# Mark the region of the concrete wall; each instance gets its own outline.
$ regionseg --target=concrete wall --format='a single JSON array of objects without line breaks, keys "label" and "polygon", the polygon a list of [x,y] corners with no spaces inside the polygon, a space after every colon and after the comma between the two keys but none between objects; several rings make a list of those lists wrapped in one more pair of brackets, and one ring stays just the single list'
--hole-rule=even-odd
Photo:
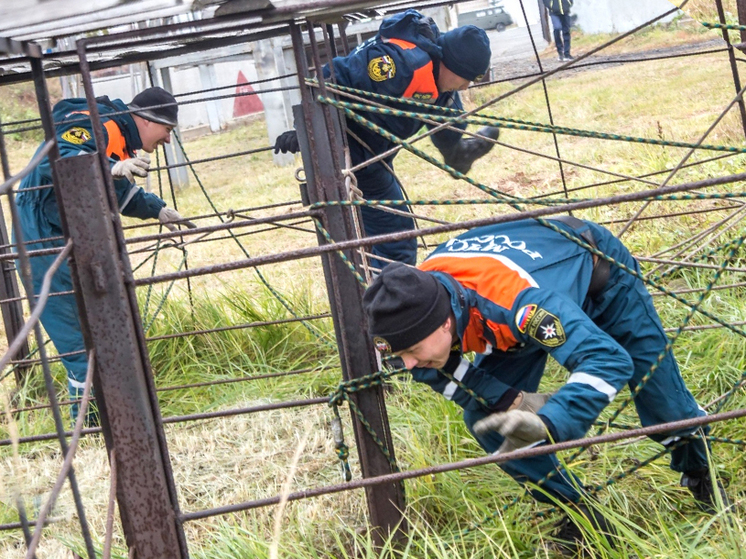
[{"label": "concrete wall", "polygon": [[509,13],[517,26],[522,27],[526,27],[526,19],[527,17],[529,25],[533,25],[540,22],[540,15],[539,6],[540,0],[524,0],[523,3],[526,13],[526,18],[524,17],[520,0],[505,0],[502,4],[505,11]]},{"label": "concrete wall", "polygon": [[[520,27],[526,27],[526,23],[521,6],[521,0],[503,0],[499,5],[505,9],[511,16],[516,25]],[[473,0],[461,3],[455,5],[458,13],[470,12],[488,8],[492,5],[489,0]],[[524,6],[530,26],[539,22],[539,5],[542,0],[524,0]]]},{"label": "concrete wall", "polygon": [[[586,33],[622,33],[630,30],[659,15],[672,9],[674,5],[666,0],[576,0],[572,11],[577,17],[576,25]],[[674,14],[661,21],[670,21],[677,14]]]},{"label": "concrete wall", "polygon": [[[177,67],[171,69],[172,92],[176,95],[213,87],[234,86],[223,90],[179,98],[182,100],[216,96],[227,96],[235,92],[240,70],[249,82],[257,81],[257,73],[254,61],[251,57],[244,60],[214,63],[213,85],[203,82],[200,66]],[[143,88],[140,67],[134,73],[111,76],[96,79],[94,83],[94,91],[96,95],[107,95],[111,98],[119,98],[126,102],[130,101],[135,94]],[[200,102],[181,106],[179,115],[180,129],[185,130],[209,126],[208,103]],[[212,101],[217,109],[221,127],[227,126],[233,119],[234,97]],[[258,91],[270,87],[277,87],[276,82],[251,86]]]}]

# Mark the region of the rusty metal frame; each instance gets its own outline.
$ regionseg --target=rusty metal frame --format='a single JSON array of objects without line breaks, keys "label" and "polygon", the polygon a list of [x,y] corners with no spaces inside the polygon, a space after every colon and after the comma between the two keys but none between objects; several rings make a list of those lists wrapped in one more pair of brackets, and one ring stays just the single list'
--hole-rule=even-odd
[{"label": "rusty metal frame", "polygon": [[[306,173],[308,198],[310,202],[344,200],[344,189],[342,147],[345,141],[338,115],[332,115],[330,108],[317,103],[311,88],[304,86],[301,90],[302,105],[294,107],[295,121]],[[374,374],[379,368],[366,328],[361,328],[367,321],[362,309],[362,288],[340,257],[328,252],[322,259],[332,312],[344,379],[348,380]],[[403,488],[400,484],[390,484],[366,489],[367,500],[374,540],[380,545],[388,538],[401,538],[406,531],[406,523],[403,517],[405,504]],[[395,455],[384,399],[383,388],[379,387],[355,394],[354,400],[383,444],[393,460]],[[363,477],[373,477],[393,472],[392,465],[368,432],[353,414],[354,427]],[[326,207],[319,220],[334,239],[353,239],[355,235],[350,215],[353,208]],[[294,24],[290,29],[299,76],[312,77],[308,67],[301,28]],[[323,92],[324,82],[313,23],[306,21],[306,30],[311,43],[311,52],[318,79]],[[361,260],[355,251],[345,251],[348,260],[359,265]],[[328,243],[319,232],[318,237],[320,246]]]},{"label": "rusty metal frame", "polygon": [[87,60],[87,40],[80,40],[78,46],[82,76],[98,153],[55,160],[53,164],[57,197],[64,234],[75,242],[75,256],[71,266],[86,347],[95,348],[97,357],[94,381],[105,441],[109,451],[116,448],[117,492],[120,514],[128,547],[139,557],[185,558],[189,555],[179,519],[178,504],[140,318],[110,174],[102,123],[97,107]]},{"label": "rusty metal frame", "polygon": [[[127,243],[168,238],[169,233],[124,240],[101,138],[101,119],[93,99],[89,52],[111,50],[128,41],[138,45],[158,43],[169,31],[199,29],[178,37],[266,27],[270,21],[279,22],[271,29],[261,29],[241,37],[212,37],[181,48],[196,50],[290,30],[300,76],[309,76],[301,26],[281,10],[260,23],[238,24],[246,14],[219,22],[193,22],[80,41],[77,52],[100,154],[52,161],[66,237],[74,243],[73,275],[88,348],[96,348],[96,388],[103,419],[103,430],[112,466],[127,543],[137,557],[188,557],[182,522],[277,503],[278,497],[190,513],[180,513],[162,425],[166,424],[281,408],[323,404],[325,399],[285,402],[234,410],[161,419],[135,294],[136,286],[312,256],[322,256],[344,378],[351,379],[376,372],[377,365],[371,344],[360,325],[366,323],[361,311],[361,286],[335,253],[343,250],[349,261],[360,267],[357,247],[486,224],[648,198],[653,190],[485,219],[357,240],[350,220],[354,208],[337,206],[295,213],[318,219],[334,238],[335,245],[318,235],[321,246],[137,280],[133,276],[126,249]],[[504,460],[505,456],[483,458],[397,474],[359,422],[353,416],[364,480],[291,494],[288,500],[365,487],[376,543],[380,543],[390,535],[401,536],[407,528],[401,519],[405,504],[401,485],[404,479]],[[317,104],[310,89],[304,86],[297,121],[301,140],[311,203],[344,200],[341,153],[345,140],[342,121],[329,107]],[[381,388],[352,396],[393,455],[393,447]],[[670,424],[517,452],[517,458],[672,429]],[[54,132],[40,59],[32,63],[45,133]],[[746,179],[746,173],[655,190],[656,195],[686,191]],[[381,2],[328,0],[301,6],[309,11],[321,4],[332,12]],[[314,68],[322,67],[313,20],[306,20]],[[742,410],[683,422],[688,426],[744,416]],[[319,21],[326,44],[334,40],[331,26],[322,17]],[[228,224],[197,229],[194,234],[238,227]],[[251,224],[288,220],[288,216],[255,219]],[[18,258],[27,259],[31,255],[19,241]],[[56,420],[60,405],[50,396]],[[11,244],[0,235],[0,244],[7,249]],[[5,153],[0,129],[0,156]],[[322,93],[325,89],[323,76],[318,76]],[[42,349],[42,362],[48,370],[48,361]],[[65,432],[57,431],[64,447]],[[126,59],[142,59],[144,52]],[[70,247],[59,250],[62,259]],[[79,191],[70,195],[72,183]],[[83,428],[82,434],[99,431]],[[427,5],[440,5],[448,2],[431,2]],[[123,59],[109,63],[120,66]],[[27,440],[46,440],[39,436]]]}]

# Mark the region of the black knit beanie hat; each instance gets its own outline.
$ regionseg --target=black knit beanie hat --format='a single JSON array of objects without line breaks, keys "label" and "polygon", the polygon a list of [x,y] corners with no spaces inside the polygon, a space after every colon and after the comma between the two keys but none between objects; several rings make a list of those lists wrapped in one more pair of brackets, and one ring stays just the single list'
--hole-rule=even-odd
[{"label": "black knit beanie hat", "polygon": [[491,56],[490,42],[485,31],[473,25],[467,25],[452,30],[440,36],[437,43],[442,47],[443,53],[442,62],[448,69],[461,77],[470,81],[477,81],[483,78],[490,66]]},{"label": "black knit beanie hat", "polygon": [[373,338],[377,349],[383,353],[393,353],[409,348],[430,335],[445,322],[451,312],[450,297],[447,290],[432,274],[398,263],[387,265],[367,290],[363,298],[363,305],[369,321],[369,333]]},{"label": "black knit beanie hat", "polygon": [[133,110],[135,114],[149,121],[171,126],[178,126],[178,108],[176,101],[173,95],[164,89],[159,87],[152,87],[144,90],[134,97],[128,107]]}]

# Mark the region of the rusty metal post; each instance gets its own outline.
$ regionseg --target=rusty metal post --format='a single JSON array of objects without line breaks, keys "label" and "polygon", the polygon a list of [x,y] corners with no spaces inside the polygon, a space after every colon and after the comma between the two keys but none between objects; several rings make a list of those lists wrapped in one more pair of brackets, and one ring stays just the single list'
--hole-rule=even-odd
[{"label": "rusty metal post", "polygon": [[70,264],[86,347],[96,351],[94,384],[107,450],[116,449],[117,497],[123,529],[131,557],[139,559],[179,559],[188,557],[168,455],[134,289],[132,274],[127,257],[105,149],[102,122],[95,102],[84,40],[78,43],[81,70],[98,152],[52,160],[55,190],[65,237],[72,239],[74,246]]},{"label": "rusty metal post", "polygon": [[139,314],[134,313],[130,306],[109,206],[99,159],[96,154],[84,154],[76,157],[59,159],[54,163],[60,186],[56,190],[69,235],[74,244],[74,256],[71,265],[87,347],[96,349],[95,388],[107,450],[116,449],[116,466],[119,473],[117,497],[128,547],[135,550],[137,559],[163,558],[176,559],[186,556],[186,549],[182,551],[178,532],[181,528],[170,496],[168,478],[158,431],[162,431],[162,425],[156,419],[148,393],[147,376],[151,375],[138,343]]},{"label": "rusty metal post", "polygon": [[[1,305],[2,316],[8,345],[16,337],[24,322],[21,296],[15,272],[15,267],[12,261],[6,260],[0,262],[0,299],[18,299],[14,301],[9,301]],[[0,251],[0,255],[11,253],[9,246],[10,242],[3,209],[0,206]],[[11,176],[2,126],[0,121],[0,163],[5,181]],[[16,367],[14,372],[16,383],[19,388],[22,384],[24,374],[29,368],[28,364]],[[13,359],[25,358],[29,353],[28,341],[25,341]]]},{"label": "rusty metal post", "polygon": [[553,35],[549,23],[549,13],[542,0],[537,0],[538,2],[540,23],[541,23],[542,35],[544,39],[547,43],[552,44],[553,42]]},{"label": "rusty metal post", "polygon": [[[344,191],[344,180],[341,174],[341,152],[344,141],[339,120],[313,99],[312,91],[302,83],[308,72],[302,33],[297,25],[291,25],[291,33],[301,85],[302,105],[295,107],[295,123],[302,152],[310,202],[340,200]],[[372,344],[367,335],[366,320],[362,307],[363,288],[337,254],[327,254],[322,259],[344,379],[348,380],[372,374],[379,369]],[[393,483],[365,489],[375,543],[381,545],[390,536],[396,539],[405,535],[406,525],[402,514],[405,504],[402,484]],[[382,387],[376,387],[356,393],[353,398],[393,460],[394,452]],[[353,414],[353,421],[363,477],[372,477],[392,473],[394,469],[373,438]],[[355,238],[349,208],[325,208],[322,224],[336,241]],[[360,263],[357,251],[344,251],[350,262]],[[316,52],[314,52],[317,69],[320,63]],[[319,244],[326,243],[325,239],[319,234]],[[314,32],[309,24],[309,35]],[[312,51],[316,46],[312,40]]]},{"label": "rusty metal post", "polygon": [[[746,0],[736,0],[739,25],[746,25]],[[740,30],[740,38],[742,43],[746,43],[746,30]]]},{"label": "rusty metal post", "polygon": [[[303,104],[295,107],[295,123],[299,137],[308,187],[308,198],[311,203],[321,200],[340,200],[344,191],[344,182],[341,172],[341,152],[344,141],[339,120],[324,107],[314,101],[312,91],[301,85]],[[329,253],[322,259],[344,379],[358,378],[375,373],[378,367],[373,347],[367,334],[366,321],[362,306],[363,288],[338,255]],[[370,520],[374,530],[374,541],[380,545],[390,536],[402,537],[407,529],[402,514],[405,504],[403,488],[398,482],[366,489]],[[352,397],[393,460],[394,451],[382,387],[376,387],[357,393]],[[392,473],[394,468],[359,420],[353,415],[356,441],[363,477],[371,477]],[[325,208],[322,224],[336,241],[355,238],[349,208]],[[292,25],[291,32],[301,84],[308,72],[302,35],[298,26]],[[345,255],[352,262],[359,262],[357,251],[346,251]],[[319,244],[327,242],[319,234]],[[316,51],[315,64],[320,65]]]},{"label": "rusty metal post", "polygon": [[[737,93],[741,90],[741,85],[740,76],[737,64],[734,47],[730,40],[729,31],[726,29],[722,29],[722,36],[728,46],[729,59],[734,85]],[[742,97],[738,102],[744,136],[746,136],[746,105]],[[716,0],[716,6],[720,23],[725,24],[727,23],[723,6],[722,0]],[[744,0],[738,0],[738,5],[739,21],[744,22],[741,19]]]},{"label": "rusty metal post", "polygon": [[[31,58],[30,62],[39,112],[46,141],[55,139],[55,129],[46,81],[40,55]],[[52,409],[57,435],[63,455],[67,457],[69,447],[64,435],[64,429],[59,407],[57,403],[51,374],[47,360],[40,326],[37,322],[34,328],[46,387]],[[9,203],[13,219],[14,230],[19,244],[17,248],[22,277],[29,301],[29,305],[33,309],[37,303],[35,299],[29,259],[24,246],[20,224],[18,220],[18,212],[14,199],[10,198]],[[67,478],[70,484],[81,529],[89,559],[95,559],[96,555],[74,469],[70,468]],[[58,147],[55,141],[47,156],[50,162],[55,160],[59,155]],[[51,168],[54,185],[58,185],[57,177],[53,164]]]}]

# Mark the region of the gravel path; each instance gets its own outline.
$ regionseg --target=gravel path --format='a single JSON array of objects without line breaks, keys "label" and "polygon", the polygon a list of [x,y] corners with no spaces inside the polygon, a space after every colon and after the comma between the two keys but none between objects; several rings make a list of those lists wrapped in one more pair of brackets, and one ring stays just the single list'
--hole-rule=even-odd
[{"label": "gravel path", "polygon": [[[602,51],[588,58],[571,65],[551,77],[551,79],[561,79],[582,72],[607,68],[620,64],[649,60],[662,60],[673,57],[690,56],[698,53],[709,52],[714,52],[725,49],[725,42],[721,39],[714,39],[709,41],[685,44],[668,47],[605,56]],[[502,81],[510,81],[523,78],[531,78],[539,75],[540,70],[534,56],[530,57],[511,58],[502,65],[493,66],[493,80]],[[560,63],[555,56],[550,57],[543,56],[541,62],[544,72],[550,71],[565,63]]]}]

